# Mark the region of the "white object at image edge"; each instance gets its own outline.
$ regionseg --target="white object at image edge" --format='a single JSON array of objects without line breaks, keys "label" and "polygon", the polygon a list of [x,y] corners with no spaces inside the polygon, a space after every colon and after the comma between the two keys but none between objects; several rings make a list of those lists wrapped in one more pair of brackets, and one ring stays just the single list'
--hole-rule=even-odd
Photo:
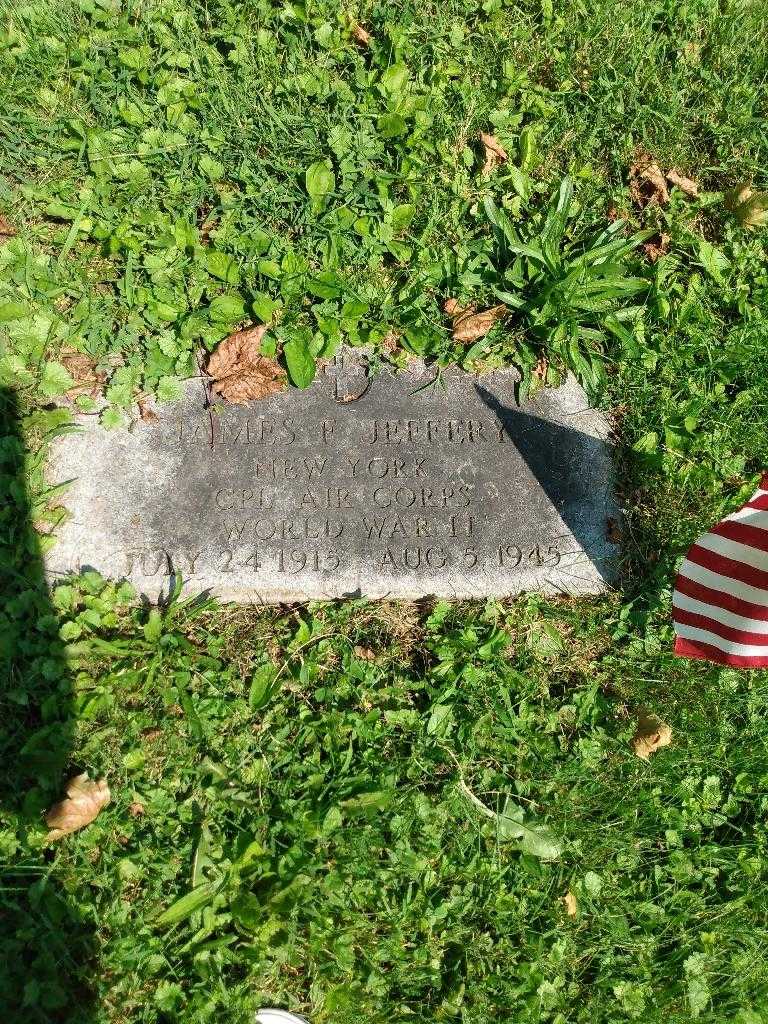
[{"label": "white object at image edge", "polygon": [[256,1015],[256,1024],[308,1024],[306,1019],[290,1012],[278,1009],[268,1009],[259,1010]]}]

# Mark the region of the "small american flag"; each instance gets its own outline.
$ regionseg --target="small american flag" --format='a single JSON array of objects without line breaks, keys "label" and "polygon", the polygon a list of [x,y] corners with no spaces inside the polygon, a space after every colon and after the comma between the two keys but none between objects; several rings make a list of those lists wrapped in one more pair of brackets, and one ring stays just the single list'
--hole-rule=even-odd
[{"label": "small american flag", "polygon": [[726,665],[748,668],[768,667],[768,474],[764,474],[756,494],[740,509],[730,515],[693,544],[679,570],[673,594],[673,617],[676,634],[675,653],[687,657],[704,659]]}]

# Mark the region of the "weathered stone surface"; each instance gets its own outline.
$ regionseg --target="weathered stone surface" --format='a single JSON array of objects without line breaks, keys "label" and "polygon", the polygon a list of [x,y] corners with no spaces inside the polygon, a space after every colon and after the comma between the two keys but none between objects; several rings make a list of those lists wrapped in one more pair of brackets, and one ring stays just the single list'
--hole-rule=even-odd
[{"label": "weathered stone surface", "polygon": [[426,595],[453,597],[505,596],[527,590],[576,593],[597,592],[610,583],[614,548],[607,538],[607,520],[615,515],[607,425],[572,379],[560,389],[544,391],[522,409],[514,403],[514,376],[503,372],[479,378],[452,370],[428,388],[435,371],[419,366],[399,375],[385,370],[370,383],[350,354],[330,365],[306,392],[290,391],[247,407],[221,406],[208,413],[200,381],[191,381],[182,402],[161,407],[159,422],[139,422],[130,430],[107,432],[87,417],[79,430],[56,441],[49,466],[52,482],[73,481],[64,500],[72,512],[47,560],[52,576],[91,567],[112,578],[128,578],[151,599],[168,590],[173,574],[182,574],[186,594],[210,590],[222,599],[266,602],[357,595],[411,598]]}]

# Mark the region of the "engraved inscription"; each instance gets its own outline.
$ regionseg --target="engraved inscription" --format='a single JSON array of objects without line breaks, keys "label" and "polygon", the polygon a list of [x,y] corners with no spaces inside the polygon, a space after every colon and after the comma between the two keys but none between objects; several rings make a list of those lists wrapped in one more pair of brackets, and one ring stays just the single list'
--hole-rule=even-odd
[{"label": "engraved inscription", "polygon": [[458,371],[447,371],[433,388],[417,367],[399,375],[387,371],[372,380],[357,371],[345,380],[343,360],[321,371],[309,390],[277,395],[249,406],[203,405],[199,383],[192,380],[181,402],[161,408],[158,422],[138,422],[131,432],[105,432],[84,418],[81,431],[56,441],[56,480],[70,480],[71,516],[51,557],[54,573],[92,567],[113,578],[127,577],[152,598],[165,591],[170,577],[182,577],[188,590],[238,599],[291,600],[353,594],[412,597],[424,594],[455,596],[507,595],[528,589],[587,593],[604,588],[611,551],[605,539],[605,518],[614,512],[610,487],[610,462],[599,414],[588,411],[583,394],[573,382],[558,392],[544,392],[522,410],[515,402],[515,379],[501,374],[480,382]]}]

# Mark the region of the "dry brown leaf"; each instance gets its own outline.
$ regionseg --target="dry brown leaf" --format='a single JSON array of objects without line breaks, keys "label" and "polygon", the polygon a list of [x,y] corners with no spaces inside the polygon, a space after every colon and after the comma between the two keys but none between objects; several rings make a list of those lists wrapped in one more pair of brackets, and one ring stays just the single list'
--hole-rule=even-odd
[{"label": "dry brown leaf", "polygon": [[46,837],[46,841],[54,841],[91,823],[111,800],[109,787],[104,779],[97,782],[90,780],[87,774],[83,773],[70,779],[66,786],[66,798],[55,804],[46,814],[45,821],[51,830]]},{"label": "dry brown leaf", "polygon": [[665,205],[669,200],[669,193],[665,177],[658,164],[646,153],[640,152],[629,170],[629,179],[630,191],[634,200],[641,208],[652,204]]},{"label": "dry brown leaf", "polygon": [[379,343],[384,351],[390,354],[394,353],[398,347],[400,335],[397,331],[390,330]]},{"label": "dry brown leaf", "polygon": [[568,891],[563,898],[567,915],[573,918],[577,917],[578,907],[577,898],[571,890]]},{"label": "dry brown leaf", "polygon": [[218,217],[216,214],[212,214],[204,220],[199,229],[201,244],[206,245],[209,243],[211,233],[215,229],[218,224]]},{"label": "dry brown leaf", "polygon": [[633,749],[636,756],[647,761],[653,753],[662,747],[670,745],[672,741],[672,728],[652,712],[642,709],[638,715],[637,729],[633,741]]},{"label": "dry brown leaf", "polygon": [[454,321],[454,325],[459,320],[475,312],[476,306],[472,304],[465,306],[461,306],[456,298],[448,298],[444,304],[444,312]]},{"label": "dry brown leaf", "polygon": [[159,417],[152,407],[151,400],[148,396],[142,396],[137,402],[140,419],[145,422],[157,422]]},{"label": "dry brown leaf", "polygon": [[444,304],[444,312],[451,318],[453,325],[453,340],[466,342],[474,341],[484,336],[498,320],[504,317],[508,311],[507,307],[502,304],[477,313],[475,304],[463,306],[454,298],[448,298]]},{"label": "dry brown leaf", "polygon": [[622,534],[619,524],[615,518],[609,517],[606,522],[606,539],[611,543],[616,544],[620,544],[622,540]]},{"label": "dry brown leaf", "polygon": [[361,660],[368,661],[374,661],[376,656],[373,650],[367,647],[361,646],[354,646],[354,655]]},{"label": "dry brown leaf", "polygon": [[210,241],[210,236],[219,223],[219,211],[213,208],[212,203],[206,202],[198,206],[196,218],[199,234],[199,238],[202,245],[208,245]]},{"label": "dry brown leaf", "polygon": [[145,815],[145,809],[144,805],[137,801],[133,802],[129,805],[129,812],[132,817],[139,817]]},{"label": "dry brown leaf", "polygon": [[473,342],[485,336],[497,322],[507,315],[509,308],[501,304],[480,312],[474,312],[473,307],[460,308],[456,305],[452,314],[448,309],[448,303],[446,303],[446,310],[453,321],[453,340],[460,342]]},{"label": "dry brown leaf", "polygon": [[72,399],[82,395],[86,395],[94,399],[99,398],[103,392],[103,387],[107,379],[107,374],[103,371],[96,371],[97,362],[93,358],[86,354],[71,348],[64,348],[59,357],[61,363],[68,371],[74,382],[74,386],[66,391],[67,398]]},{"label": "dry brown leaf", "polygon": [[762,192],[754,192],[751,187],[743,183],[730,190],[726,195],[725,200],[726,207],[733,212],[740,225],[747,228],[766,226],[768,222],[768,193]]},{"label": "dry brown leaf", "polygon": [[17,234],[17,231],[7,219],[7,218],[0,214],[0,244],[1,244]]},{"label": "dry brown leaf", "polygon": [[372,38],[371,34],[360,25],[356,24],[352,29],[352,38],[357,44],[363,47],[367,47],[370,45]]},{"label": "dry brown leaf", "polygon": [[745,183],[741,183],[725,194],[725,204],[727,208],[733,211],[740,205],[748,200],[752,196],[753,192],[750,186]]},{"label": "dry brown leaf", "polygon": [[261,340],[267,329],[266,325],[258,325],[234,333],[222,341],[209,358],[207,372],[213,380],[212,391],[226,401],[239,404],[264,398],[283,390],[286,385],[286,375],[274,359],[263,356],[260,352]]},{"label": "dry brown leaf", "polygon": [[677,187],[687,195],[693,198],[698,197],[698,184],[693,180],[681,174],[676,169],[672,168],[667,172],[666,177],[669,182]]},{"label": "dry brown leaf", "polygon": [[647,258],[651,262],[655,262],[663,255],[667,252],[671,236],[665,233],[661,233],[642,245]]},{"label": "dry brown leaf", "polygon": [[541,355],[538,360],[532,372],[532,376],[544,383],[547,379],[550,364],[549,361],[545,355]]},{"label": "dry brown leaf", "polygon": [[240,368],[245,364],[253,362],[260,358],[261,341],[267,329],[265,325],[257,325],[231,334],[220,343],[209,358],[207,369],[208,374],[216,381],[220,381],[235,373],[240,372]]},{"label": "dry brown leaf", "polygon": [[669,200],[669,194],[665,179],[657,163],[652,161],[641,171],[641,179],[648,183],[651,189],[650,201],[655,201],[660,204],[666,204]]},{"label": "dry brown leaf", "polygon": [[480,131],[479,136],[484,148],[485,158],[482,174],[484,177],[490,175],[498,164],[507,160],[508,155],[495,136]]},{"label": "dry brown leaf", "polygon": [[485,149],[489,150],[499,157],[500,160],[508,160],[508,155],[495,136],[480,131],[480,138]]}]

